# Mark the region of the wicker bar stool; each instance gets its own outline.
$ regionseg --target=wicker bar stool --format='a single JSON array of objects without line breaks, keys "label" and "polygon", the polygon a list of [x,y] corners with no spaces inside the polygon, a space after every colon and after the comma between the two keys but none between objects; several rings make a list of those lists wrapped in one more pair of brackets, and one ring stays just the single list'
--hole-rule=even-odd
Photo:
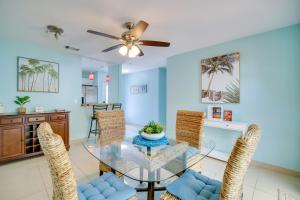
[{"label": "wicker bar stool", "polygon": [[46,158],[48,162],[51,174],[53,189],[53,200],[75,200],[98,199],[102,199],[137,200],[136,196],[136,191],[132,188],[128,186],[117,177],[111,173],[107,173],[102,176],[96,178],[88,183],[77,186],[77,185],[72,168],[72,165],[63,141],[61,137],[53,132],[50,125],[45,122],[39,126],[38,131],[38,137],[43,151]]},{"label": "wicker bar stool", "polygon": [[[177,141],[181,141],[188,142],[190,146],[195,147],[193,148],[201,149],[202,136],[204,124],[205,113],[203,112],[192,111],[182,110],[178,110],[177,112],[176,127],[176,139]],[[191,169],[201,172],[201,164],[199,161],[197,164],[193,165]],[[193,154],[192,151],[191,153],[190,151],[190,155],[192,158]]]},{"label": "wicker bar stool", "polygon": [[[91,133],[92,134],[96,134],[94,135],[100,134],[100,131],[98,127],[98,124],[96,116],[96,112],[99,110],[106,110],[108,109],[108,105],[103,105],[99,106],[97,105],[93,105],[93,115],[91,116],[90,127],[88,137],[89,139]],[[95,128],[92,127],[94,126]]]},{"label": "wicker bar stool", "polygon": [[[104,144],[108,144],[118,140],[123,140],[121,139],[125,137],[125,115],[123,110],[106,110],[108,111],[102,110],[98,110],[100,111],[96,111],[96,117],[97,117],[100,128],[101,135],[99,136],[100,138],[100,143]],[[111,167],[102,162],[100,162],[99,167],[99,171],[101,176],[104,172],[108,172],[112,171]],[[121,174],[117,173],[116,174],[116,175],[121,176]]]},{"label": "wicker bar stool", "polygon": [[188,170],[178,179],[167,186],[167,192],[163,194],[160,198],[162,200],[192,200],[196,199],[211,200],[211,199],[218,200],[240,200],[242,197],[242,188],[244,180],[245,175],[250,163],[260,138],[260,129],[254,124],[249,126],[247,132],[239,138],[238,138],[232,151],[225,170],[223,178],[223,183],[216,180],[211,179],[200,174],[192,170]]}]

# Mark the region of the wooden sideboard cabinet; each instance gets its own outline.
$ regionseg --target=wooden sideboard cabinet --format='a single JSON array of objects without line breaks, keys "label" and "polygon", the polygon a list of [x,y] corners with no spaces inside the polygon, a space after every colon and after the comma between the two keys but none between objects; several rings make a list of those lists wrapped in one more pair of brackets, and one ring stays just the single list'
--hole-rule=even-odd
[{"label": "wooden sideboard cabinet", "polygon": [[21,115],[15,114],[0,114],[0,162],[3,162],[42,154],[42,152],[38,138],[37,133],[37,129],[39,125],[43,122],[48,122],[51,126],[54,132],[62,137],[66,147],[69,151],[69,112],[49,112],[45,113],[33,113]]}]

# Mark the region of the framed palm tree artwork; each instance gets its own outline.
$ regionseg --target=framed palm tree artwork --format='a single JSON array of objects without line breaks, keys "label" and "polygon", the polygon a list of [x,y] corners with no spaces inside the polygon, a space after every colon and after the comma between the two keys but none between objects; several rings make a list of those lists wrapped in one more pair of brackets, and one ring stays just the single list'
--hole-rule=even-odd
[{"label": "framed palm tree artwork", "polygon": [[58,93],[59,91],[59,65],[58,63],[40,60],[29,58],[21,57],[17,57],[18,77],[18,91],[25,92],[37,92]]},{"label": "framed palm tree artwork", "polygon": [[201,68],[202,86],[201,95],[202,103],[240,103],[240,79],[239,75],[240,61],[240,53],[233,53],[214,57],[201,60]]}]

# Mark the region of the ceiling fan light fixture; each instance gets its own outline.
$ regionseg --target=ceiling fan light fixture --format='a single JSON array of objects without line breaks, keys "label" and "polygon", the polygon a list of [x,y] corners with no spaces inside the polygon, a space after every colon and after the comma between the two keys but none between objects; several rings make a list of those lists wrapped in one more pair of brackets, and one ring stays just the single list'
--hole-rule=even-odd
[{"label": "ceiling fan light fixture", "polygon": [[132,50],[130,48],[128,55],[129,58],[133,58],[136,57],[136,56]]},{"label": "ceiling fan light fixture", "polygon": [[130,58],[137,57],[135,56],[139,55],[140,51],[138,47],[134,45],[130,48],[128,55]]},{"label": "ceiling fan light fixture", "polygon": [[131,48],[131,52],[132,50],[133,52],[136,56],[139,55],[140,51],[140,50],[137,46],[133,45]]},{"label": "ceiling fan light fixture", "polygon": [[123,45],[119,50],[119,52],[122,56],[126,56],[126,55],[128,51],[128,50],[127,46]]}]

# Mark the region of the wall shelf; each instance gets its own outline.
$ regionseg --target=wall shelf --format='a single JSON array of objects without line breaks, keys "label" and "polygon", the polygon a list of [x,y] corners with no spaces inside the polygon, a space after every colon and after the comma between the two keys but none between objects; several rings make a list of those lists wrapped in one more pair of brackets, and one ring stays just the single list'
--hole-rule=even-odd
[{"label": "wall shelf", "polygon": [[[246,132],[248,125],[248,124],[244,122],[233,121],[229,122],[231,121],[216,120],[206,119],[204,121],[204,126],[207,127],[217,128],[226,130],[230,130],[236,132],[240,134],[244,134]],[[223,161],[227,161],[230,155],[227,153],[220,151],[215,150],[208,156],[210,157],[218,159]],[[203,149],[204,151],[206,150],[204,149]]]}]

